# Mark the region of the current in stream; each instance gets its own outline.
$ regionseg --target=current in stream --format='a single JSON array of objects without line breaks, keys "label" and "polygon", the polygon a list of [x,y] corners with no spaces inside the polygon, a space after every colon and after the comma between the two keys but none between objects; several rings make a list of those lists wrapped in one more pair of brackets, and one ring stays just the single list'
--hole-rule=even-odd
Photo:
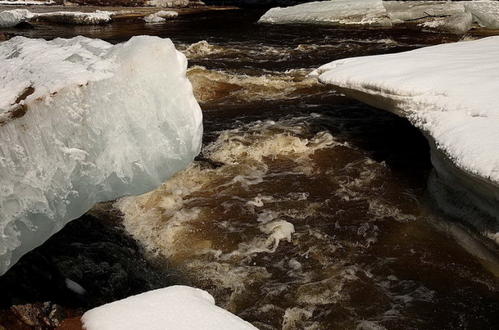
[{"label": "current in stream", "polygon": [[150,26],[140,22],[119,22],[103,27],[39,27],[21,33],[26,36],[49,38],[83,35],[120,43],[139,33],[169,37],[189,59],[188,75],[204,114],[204,148],[194,164],[151,193],[118,201],[116,205],[124,213],[124,228],[154,256],[167,260],[165,266],[181,270],[193,285],[209,291],[220,305],[262,329],[492,329],[499,324],[499,288],[496,247],[438,211],[427,194],[427,181],[432,174],[428,147],[425,138],[405,120],[346,98],[308,75],[315,68],[333,60],[346,57],[397,52],[432,44],[455,41],[457,37],[404,30],[361,30],[333,27],[256,25],[261,10],[213,11],[181,17],[176,20]]}]

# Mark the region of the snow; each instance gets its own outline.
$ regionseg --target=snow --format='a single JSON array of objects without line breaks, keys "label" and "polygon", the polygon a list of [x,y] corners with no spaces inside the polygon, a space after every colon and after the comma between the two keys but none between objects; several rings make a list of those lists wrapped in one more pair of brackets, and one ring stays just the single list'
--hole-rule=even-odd
[{"label": "snow", "polygon": [[473,27],[473,22],[485,28],[499,29],[499,3],[495,1],[464,1],[460,2],[440,1],[393,1],[371,0],[329,0],[331,1],[312,2],[285,8],[272,8],[260,18],[259,23],[288,24],[324,24],[384,26],[394,26],[404,24],[410,24],[418,26],[423,29],[433,30],[450,33],[463,34]]},{"label": "snow", "polygon": [[55,23],[76,24],[88,25],[95,24],[102,24],[111,22],[113,13],[108,11],[84,12],[59,11],[55,12],[39,13],[33,13],[25,9],[16,9],[12,10],[8,10],[0,12],[0,27],[6,28],[7,27],[12,27],[22,22],[37,19],[43,20]]},{"label": "snow", "polygon": [[213,330],[232,330],[257,329],[249,323],[215,305],[215,300],[210,294],[202,290],[185,286],[174,286],[151,291],[98,307],[86,312],[81,319],[86,330],[113,330],[117,329],[126,330],[146,329],[151,330],[190,330],[194,329]]},{"label": "snow", "polygon": [[433,46],[402,53],[344,59],[332,62],[319,68],[315,73],[319,75],[320,81],[337,87],[348,95],[377,107],[391,111],[408,119],[429,136],[430,144],[434,144],[436,149],[444,154],[462,173],[470,175],[490,188],[480,190],[496,191],[487,195],[497,204],[499,200],[499,113],[499,95],[497,91],[499,84],[499,37],[491,37],[478,40]]},{"label": "snow", "polygon": [[381,0],[335,0],[333,1],[327,1],[311,2],[289,7],[281,8],[279,7],[270,9],[260,18],[259,23],[292,24],[302,23],[315,24],[349,24],[360,25],[391,26]]},{"label": "snow", "polygon": [[189,0],[146,0],[145,4],[146,6],[159,7],[187,7],[189,4]]},{"label": "snow", "polygon": [[0,5],[51,5],[55,4],[55,1],[49,0],[45,1],[27,0],[0,0]]},{"label": "snow", "polygon": [[102,11],[98,10],[94,12],[80,12],[62,11],[34,14],[34,17],[55,23],[72,24],[84,25],[103,24],[111,22],[112,18],[113,12],[107,11]]},{"label": "snow", "polygon": [[140,36],[115,46],[100,40],[81,37],[48,41],[18,37],[0,43],[0,210],[0,275],[4,272],[25,253],[39,245],[70,221],[82,215],[97,202],[112,200],[125,195],[140,194],[154,189],[176,172],[186,167],[199,152],[202,133],[202,115],[186,76],[187,60],[174,46],[170,40],[154,37]]},{"label": "snow", "polygon": [[159,11],[157,12],[144,17],[144,21],[147,23],[158,23],[166,21],[166,18],[174,18],[178,16],[178,13],[174,11]]},{"label": "snow", "polygon": [[0,12],[0,28],[6,28],[15,26],[20,23],[28,20],[33,17],[33,15],[30,11],[23,9],[16,9],[12,10],[8,10]]}]

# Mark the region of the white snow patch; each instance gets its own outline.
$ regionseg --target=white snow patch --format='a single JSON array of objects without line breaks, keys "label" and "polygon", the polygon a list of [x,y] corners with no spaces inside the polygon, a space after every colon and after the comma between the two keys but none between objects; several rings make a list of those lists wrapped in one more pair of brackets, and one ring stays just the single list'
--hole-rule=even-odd
[{"label": "white snow patch", "polygon": [[26,9],[16,9],[12,10],[8,10],[0,12],[0,27],[6,28],[8,27],[12,27],[22,22],[36,19],[43,20],[55,23],[88,25],[97,24],[103,24],[111,22],[113,13],[108,11],[82,12],[62,11],[42,13],[33,13]]},{"label": "white snow patch", "polygon": [[101,40],[81,37],[49,41],[19,37],[0,43],[0,275],[4,272],[25,253],[42,243],[71,220],[79,217],[97,202],[113,200],[124,195],[140,194],[154,189],[176,172],[186,167],[200,151],[202,131],[202,114],[192,92],[192,87],[186,76],[187,61],[184,55],[177,51],[170,39],[141,36],[114,46]]},{"label": "white snow patch", "polygon": [[185,7],[189,5],[189,0],[147,0],[145,4],[145,5],[155,7],[169,7],[167,8],[176,7]]},{"label": "white snow patch", "polygon": [[215,305],[215,300],[210,294],[202,290],[185,286],[173,286],[144,293],[98,307],[86,312],[81,319],[86,330],[135,330],[139,329],[158,330],[170,329],[175,330],[190,330],[194,329],[213,330],[221,330],[256,329],[254,326],[225,310]]},{"label": "white snow patch", "polygon": [[95,24],[103,24],[111,22],[112,18],[113,12],[107,11],[102,11],[98,10],[94,12],[82,12],[62,11],[43,13],[33,14],[35,18],[45,20],[50,22],[68,24],[92,25]]},{"label": "white snow patch", "polygon": [[499,106],[499,95],[497,91],[499,84],[499,37],[491,37],[478,40],[455,43],[423,48],[403,53],[344,59],[332,62],[319,68],[315,73],[320,75],[318,80],[338,87],[348,95],[377,107],[388,110],[407,118],[435,141],[436,148],[442,152],[462,171],[476,177],[493,186],[496,192],[488,195],[497,204],[499,200]]},{"label": "white snow patch", "polygon": [[55,4],[55,1],[49,0],[44,1],[26,0],[0,0],[0,5],[17,5],[15,6],[22,5],[30,5],[28,6],[35,5],[51,5]]},{"label": "white snow patch", "polygon": [[157,12],[144,17],[144,21],[147,23],[158,23],[166,21],[166,19],[169,19],[174,18],[178,16],[178,13],[174,11],[159,11]]},{"label": "white snow patch", "polygon": [[16,9],[12,10],[7,10],[0,12],[0,28],[6,28],[15,26],[20,23],[28,20],[33,17],[33,14],[29,11],[25,9]]}]

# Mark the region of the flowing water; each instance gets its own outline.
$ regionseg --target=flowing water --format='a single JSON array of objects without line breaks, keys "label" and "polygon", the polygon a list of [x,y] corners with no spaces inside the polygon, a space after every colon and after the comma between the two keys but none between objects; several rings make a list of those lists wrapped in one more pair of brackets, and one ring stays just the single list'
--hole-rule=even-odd
[{"label": "flowing water", "polygon": [[308,75],[314,68],[338,58],[403,51],[431,44],[456,41],[456,37],[399,30],[362,30],[321,27],[255,25],[260,11],[225,11],[184,16],[175,21],[151,25],[135,22],[119,22],[103,27],[38,27],[21,33],[33,37],[68,37],[78,34],[119,42],[139,33],[170,37],[189,59],[188,74],[204,113],[205,132],[203,152],[192,165],[151,193],[118,201],[116,205],[124,213],[124,226],[150,253],[168,261],[168,266],[182,271],[192,284],[208,291],[216,298],[218,304],[263,329],[493,329],[499,322],[498,252],[494,245],[436,210],[426,192],[426,184],[431,172],[428,146],[421,134],[402,119],[346,98]]}]

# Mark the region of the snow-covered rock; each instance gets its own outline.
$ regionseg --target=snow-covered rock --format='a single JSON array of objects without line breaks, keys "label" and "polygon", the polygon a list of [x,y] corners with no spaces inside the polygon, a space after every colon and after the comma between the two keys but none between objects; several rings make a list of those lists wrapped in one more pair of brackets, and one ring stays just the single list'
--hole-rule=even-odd
[{"label": "snow-covered rock", "polygon": [[329,0],[331,1],[312,2],[284,8],[272,8],[260,18],[259,23],[288,24],[323,24],[346,25],[390,26],[405,25],[412,25],[424,30],[432,30],[450,33],[463,34],[473,27],[474,23],[486,28],[495,29],[499,27],[499,1],[462,1],[458,2],[444,1],[393,1],[371,0]]},{"label": "snow-covered rock", "polygon": [[334,86],[347,95],[379,108],[387,110],[406,118],[426,134],[432,148],[432,160],[440,177],[448,177],[451,185],[459,185],[461,190],[470,192],[467,198],[473,199],[482,210],[499,220],[499,63],[499,37],[490,37],[485,39],[433,46],[402,53],[344,59],[332,62],[321,67],[316,71],[321,81]]},{"label": "snow-covered rock", "polygon": [[144,21],[147,23],[158,23],[166,21],[166,19],[170,19],[174,18],[178,16],[178,13],[174,11],[158,11],[158,12],[148,15],[144,17]]},{"label": "snow-covered rock", "polygon": [[174,286],[151,291],[101,306],[86,312],[81,319],[86,330],[135,330],[139,329],[158,330],[191,330],[195,329],[212,330],[250,330],[257,329],[249,323],[215,305],[215,299],[205,291],[185,286]]},{"label": "snow-covered rock", "polygon": [[71,220],[80,216],[98,202],[116,199],[121,196],[148,192],[161,184],[171,175],[187,166],[200,150],[202,130],[202,116],[186,74],[187,62],[185,56],[177,51],[169,39],[141,36],[115,46],[100,40],[81,37],[48,41],[18,37],[0,44],[0,275],[4,272],[25,253],[42,243]]},{"label": "snow-covered rock", "polygon": [[384,26],[390,26],[391,24],[381,0],[334,0],[330,1],[321,1],[311,2],[289,7],[282,8],[278,7],[270,9],[260,18],[259,23],[290,24],[334,24],[357,25]]},{"label": "snow-covered rock", "polygon": [[22,22],[24,22],[32,18],[33,14],[29,11],[25,9],[16,9],[12,10],[7,10],[0,12],[0,28],[4,28],[13,27]]}]

